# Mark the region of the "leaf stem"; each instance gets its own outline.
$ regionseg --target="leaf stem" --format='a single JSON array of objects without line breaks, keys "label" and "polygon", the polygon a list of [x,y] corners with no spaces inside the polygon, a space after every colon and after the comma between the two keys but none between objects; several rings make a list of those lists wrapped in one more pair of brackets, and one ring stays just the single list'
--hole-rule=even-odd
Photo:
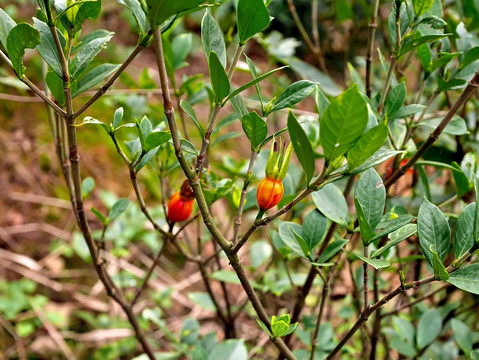
[{"label": "leaf stem", "polygon": [[371,14],[371,18],[368,29],[368,40],[366,60],[366,93],[369,98],[371,98],[372,88],[372,68],[373,52],[375,36],[376,31],[377,27],[377,22],[376,22],[379,4],[379,0],[373,0]]}]

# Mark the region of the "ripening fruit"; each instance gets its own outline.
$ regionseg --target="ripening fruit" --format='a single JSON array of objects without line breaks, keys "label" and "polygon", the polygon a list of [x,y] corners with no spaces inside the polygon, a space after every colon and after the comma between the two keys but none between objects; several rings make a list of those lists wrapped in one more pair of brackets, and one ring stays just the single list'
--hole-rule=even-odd
[{"label": "ripening fruit", "polygon": [[169,221],[173,223],[184,221],[188,219],[192,212],[194,204],[194,197],[193,192],[187,180],[185,180],[182,185],[181,190],[177,192],[172,195],[168,202],[168,212],[167,216]]},{"label": "ripening fruit", "polygon": [[275,206],[279,203],[282,198],[284,192],[284,188],[281,179],[276,179],[264,178],[258,186],[257,193],[257,201],[259,206],[261,210],[267,210]]},{"label": "ripening fruit", "polygon": [[266,176],[260,183],[257,190],[257,200],[260,210],[257,219],[260,219],[263,215],[265,211],[277,205],[282,199],[284,192],[284,188],[282,182],[286,175],[293,149],[291,143],[286,149],[286,145],[273,139],[273,144],[271,148],[265,171]]}]

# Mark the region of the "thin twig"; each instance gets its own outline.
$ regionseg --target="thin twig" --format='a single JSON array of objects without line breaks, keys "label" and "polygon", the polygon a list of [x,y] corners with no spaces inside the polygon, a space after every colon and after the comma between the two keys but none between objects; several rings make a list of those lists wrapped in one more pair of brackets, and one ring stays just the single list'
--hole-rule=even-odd
[{"label": "thin twig", "polygon": [[[171,134],[176,156],[192,188],[205,224],[214,239],[226,254],[241,283],[241,284],[249,299],[259,318],[269,327],[271,326],[270,320],[248,278],[238,256],[231,251],[231,243],[226,240],[217,227],[209,211],[207,203],[200,185],[198,175],[190,166],[186,160],[182,151],[176,124],[174,110],[171,100],[161,38],[160,32],[158,30],[154,32],[154,40],[156,56],[159,72],[163,97],[164,111],[167,119]],[[296,359],[292,352],[284,343],[282,339],[271,338],[271,340],[278,349],[287,359],[292,360]]]},{"label": "thin twig", "polygon": [[368,30],[368,40],[366,60],[366,93],[368,97],[371,97],[372,89],[372,70],[373,52],[375,36],[377,26],[377,22],[376,22],[379,4],[379,0],[373,0],[371,11],[371,17]]},{"label": "thin twig", "polygon": [[21,338],[13,325],[5,318],[1,312],[0,313],[0,325],[6,329],[14,339],[15,340],[15,344],[17,348],[17,352],[19,359],[20,360],[27,360],[27,353],[25,349],[25,347],[23,343],[23,339]]},{"label": "thin twig", "polygon": [[394,172],[385,182],[384,184],[387,189],[406,173],[408,169],[412,167],[433,143],[436,141],[447,125],[456,113],[467,101],[479,87],[479,70],[468,84],[459,97],[444,117],[442,121],[430,135],[413,156],[409,159],[407,163]]}]

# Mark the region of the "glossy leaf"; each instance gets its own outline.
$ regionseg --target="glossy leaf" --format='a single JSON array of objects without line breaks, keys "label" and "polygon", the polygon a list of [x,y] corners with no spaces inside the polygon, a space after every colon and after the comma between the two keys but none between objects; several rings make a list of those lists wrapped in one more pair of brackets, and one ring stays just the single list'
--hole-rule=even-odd
[{"label": "glossy leaf", "polygon": [[421,36],[418,32],[416,37],[414,33],[411,33],[403,39],[401,47],[399,52],[396,56],[396,59],[412,50],[416,47],[422,44],[433,42],[451,35],[452,34],[434,34]]},{"label": "glossy leaf", "polygon": [[1,46],[2,44],[5,49],[7,49],[7,38],[10,31],[16,26],[16,22],[2,9],[0,7],[0,40]]},{"label": "glossy leaf", "polygon": [[450,228],[447,220],[439,208],[424,198],[422,205],[420,207],[418,215],[418,232],[419,242],[423,253],[430,265],[433,266],[433,255],[430,250],[430,246],[432,245],[437,253],[442,262],[445,258],[449,249],[450,237]]},{"label": "glossy leaf", "polygon": [[216,104],[220,104],[228,95],[230,91],[230,83],[224,68],[219,59],[217,54],[212,50],[209,55],[208,62],[209,71],[210,73],[211,83],[215,96],[215,100]]},{"label": "glossy leaf", "polygon": [[367,222],[372,230],[374,230],[380,221],[384,211],[386,200],[386,191],[382,180],[378,173],[372,168],[370,168],[361,175],[357,184],[355,192],[355,196],[361,205]]},{"label": "glossy leaf", "polygon": [[430,344],[435,340],[440,333],[442,329],[442,319],[440,311],[437,309],[430,309],[425,311],[422,315],[419,320],[416,336],[416,342],[419,349],[421,349]]},{"label": "glossy leaf", "polygon": [[468,292],[479,295],[479,262],[471,265],[464,267],[450,274],[448,282],[461,289]]},{"label": "glossy leaf", "polygon": [[279,226],[279,233],[280,237],[284,244],[296,254],[302,257],[305,257],[303,250],[295,234],[302,237],[302,229],[300,225],[295,223],[289,222],[281,222]]},{"label": "glossy leaf", "polygon": [[315,89],[316,83],[312,82],[308,80],[301,80],[288,86],[278,97],[274,102],[272,107],[271,112],[276,111],[283,109],[288,108],[296,104],[305,98]]},{"label": "glossy leaf", "polygon": [[349,150],[360,137],[364,131],[368,122],[368,111],[365,100],[360,94],[356,84],[351,87],[330,103],[320,121],[320,141],[323,148],[324,154],[328,162],[332,161],[344,154]]},{"label": "glossy leaf", "polygon": [[386,251],[398,244],[404,240],[417,233],[417,224],[407,224],[389,234],[389,240],[385,245],[371,253],[370,258],[376,258],[382,255]]},{"label": "glossy leaf", "polygon": [[269,12],[265,5],[263,0],[239,0],[237,7],[237,24],[239,41],[240,45],[244,45],[246,41],[257,33],[265,29],[270,24],[270,17]]},{"label": "glossy leaf", "polygon": [[251,261],[251,266],[256,269],[266,262],[273,254],[273,250],[269,242],[262,240],[253,243],[251,247],[249,252]]},{"label": "glossy leaf", "polygon": [[288,117],[287,123],[288,129],[295,153],[302,167],[307,179],[308,184],[310,182],[314,174],[315,168],[314,152],[313,151],[312,146],[304,130],[301,126],[292,112],[290,110]]},{"label": "glossy leaf", "polygon": [[401,82],[401,83],[393,87],[390,91],[387,97],[384,108],[385,112],[388,117],[393,114],[400,109],[403,105],[406,99],[406,86],[405,82]]},{"label": "glossy leaf", "polygon": [[126,8],[130,10],[134,17],[137,24],[138,32],[140,36],[140,39],[147,31],[147,22],[145,13],[141,7],[140,2],[137,0],[117,0],[119,4],[125,6]]},{"label": "glossy leaf", "polygon": [[110,222],[114,220],[124,212],[128,207],[130,203],[129,202],[126,198],[122,198],[115,202],[111,208],[108,217],[108,221]]},{"label": "glossy leaf", "polygon": [[23,57],[27,48],[35,48],[40,42],[40,35],[38,31],[30,25],[26,23],[20,23],[11,29],[7,38],[7,49],[8,55],[12,63],[14,69],[19,78],[22,78],[26,69],[23,64]]},{"label": "glossy leaf", "polygon": [[433,262],[432,266],[434,271],[434,276],[437,280],[438,279],[445,281],[448,280],[449,276],[448,272],[439,257],[437,253],[434,249],[433,245],[430,246],[430,251],[432,254]]},{"label": "glossy leaf", "polygon": [[[34,26],[40,34],[40,40],[41,42],[36,48],[42,57],[45,61],[60,78],[62,78],[62,71],[60,57],[57,50],[53,36],[48,25],[45,23],[33,17]],[[58,36],[63,49],[65,47],[66,41],[63,35],[60,31],[57,31]]]},{"label": "glossy leaf", "polygon": [[314,249],[322,240],[326,232],[328,223],[327,218],[322,215],[318,210],[311,210],[306,216],[303,223],[302,228],[302,235],[307,244],[310,251],[314,250]]},{"label": "glossy leaf", "polygon": [[88,90],[94,86],[98,84],[115,72],[120,66],[116,64],[102,64],[95,67],[91,70],[83,74],[78,78],[77,83],[77,88],[73,91],[72,96],[75,97],[83,92]]},{"label": "glossy leaf", "polygon": [[327,184],[321,189],[311,194],[314,203],[320,212],[326,216],[330,220],[344,226],[348,226],[349,217],[348,212],[348,205],[344,196],[340,189],[333,184]]},{"label": "glossy leaf", "polygon": [[317,262],[320,263],[325,263],[328,261],[335,255],[346,245],[348,241],[344,239],[338,239],[333,241],[329,244],[328,245],[320,256]]},{"label": "glossy leaf", "polygon": [[382,163],[388,159],[392,157],[402,153],[402,151],[387,150],[380,149],[367,159],[363,164],[359,166],[354,170],[353,170],[351,174],[357,174],[362,172],[372,167]]},{"label": "glossy leaf", "polygon": [[162,23],[172,16],[184,11],[194,8],[199,5],[205,2],[205,0],[145,0],[147,8],[147,16],[151,26],[152,30],[156,30]]},{"label": "glossy leaf", "polygon": [[113,37],[113,33],[108,33],[108,35],[102,37],[98,37],[94,39],[92,39],[90,43],[86,44],[82,48],[75,56],[72,61],[71,70],[71,76],[72,80],[78,78],[97,54],[106,47],[106,43]]},{"label": "glossy leaf", "polygon": [[453,331],[454,337],[458,345],[464,352],[469,357],[473,348],[473,344],[472,333],[469,327],[461,321],[453,317],[450,322]]},{"label": "glossy leaf", "polygon": [[115,110],[114,118],[112,124],[113,128],[116,129],[119,125],[121,121],[123,118],[124,112],[123,107],[120,107]]},{"label": "glossy leaf", "polygon": [[107,132],[109,132],[109,128],[108,125],[102,122],[95,118],[91,117],[85,117],[82,122],[81,124],[76,125],[77,127],[90,124],[93,125],[99,125],[103,127]]},{"label": "glossy leaf", "polygon": [[153,131],[147,135],[145,139],[145,152],[147,152],[165,143],[171,139],[171,135],[169,131]]},{"label": "glossy leaf", "polygon": [[96,20],[99,15],[101,11],[101,0],[96,0],[94,1],[88,1],[78,6],[78,10],[75,16],[73,24],[74,30],[76,32],[81,31],[83,22],[87,19],[92,21]]},{"label": "glossy leaf", "polygon": [[243,91],[252,86],[257,84],[261,81],[278,71],[285,69],[288,66],[282,66],[284,67],[277,68],[270,71],[257,77],[245,84],[241,86],[237,89],[231,92],[228,96],[224,101],[222,105],[224,105],[228,100],[232,99],[242,92]]},{"label": "glossy leaf", "polygon": [[201,24],[201,39],[204,52],[208,58],[211,51],[216,53],[223,67],[226,67],[226,49],[222,31],[218,24],[209,11],[206,11]]},{"label": "glossy leaf", "polygon": [[455,231],[455,242],[454,240],[455,258],[457,259],[468,251],[473,247],[474,243],[474,221],[476,209],[476,203],[472,203],[467,206],[464,209],[457,219]]},{"label": "glossy leaf", "polygon": [[64,85],[62,80],[56,73],[52,71],[48,71],[45,77],[45,81],[47,85],[58,104],[58,105],[63,107],[65,104],[65,98]]},{"label": "glossy leaf", "polygon": [[378,259],[367,258],[357,253],[353,253],[356,257],[370,265],[376,269],[385,268],[389,266],[390,266],[390,262],[386,260]]},{"label": "glossy leaf", "polygon": [[196,113],[193,108],[187,101],[183,100],[180,101],[180,106],[190,118],[193,122],[197,128],[200,133],[201,137],[204,138],[205,132],[204,128],[202,126],[199,121],[197,116]]},{"label": "glossy leaf", "polygon": [[412,0],[414,11],[416,15],[416,19],[417,18],[423,14],[431,8],[434,2],[434,0]]},{"label": "glossy leaf", "polygon": [[357,197],[354,198],[354,203],[356,211],[357,217],[359,223],[361,240],[362,240],[364,246],[370,245],[369,244],[371,239],[374,235],[374,229],[372,229],[367,220],[366,217],[365,213]]},{"label": "glossy leaf", "polygon": [[349,171],[354,170],[366,161],[382,147],[386,141],[388,134],[388,129],[386,123],[380,123],[370,129],[365,133],[361,136],[354,146],[348,151],[347,155],[348,167]]},{"label": "glossy leaf", "polygon": [[268,132],[268,128],[266,123],[254,110],[244,116],[241,121],[243,129],[251,143],[251,150],[256,151],[259,145],[263,142],[266,137]]},{"label": "glossy leaf", "polygon": [[212,350],[208,357],[208,360],[248,360],[248,355],[247,350],[244,344],[243,340],[229,339],[215,345]]},{"label": "glossy leaf", "polygon": [[[397,230],[410,223],[414,218],[414,217],[408,214],[402,214],[400,215],[395,214],[385,221],[384,222],[384,217],[378,225],[377,228],[383,229],[371,240],[374,241],[391,233]],[[385,216],[388,216],[389,212],[388,214]]]}]

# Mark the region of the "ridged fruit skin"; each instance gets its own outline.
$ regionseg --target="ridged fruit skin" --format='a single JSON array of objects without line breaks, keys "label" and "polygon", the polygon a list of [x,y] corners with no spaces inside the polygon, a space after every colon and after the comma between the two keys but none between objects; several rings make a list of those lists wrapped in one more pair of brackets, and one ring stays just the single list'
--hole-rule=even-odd
[{"label": "ridged fruit skin", "polygon": [[264,211],[269,209],[277,205],[281,200],[283,196],[284,192],[284,187],[281,180],[266,177],[262,180],[258,186],[257,193],[257,201],[260,209]]},{"label": "ridged fruit skin", "polygon": [[170,222],[174,223],[184,221],[188,219],[192,212],[194,204],[194,198],[190,199],[184,196],[182,196],[180,190],[172,195],[168,202],[168,218]]}]

